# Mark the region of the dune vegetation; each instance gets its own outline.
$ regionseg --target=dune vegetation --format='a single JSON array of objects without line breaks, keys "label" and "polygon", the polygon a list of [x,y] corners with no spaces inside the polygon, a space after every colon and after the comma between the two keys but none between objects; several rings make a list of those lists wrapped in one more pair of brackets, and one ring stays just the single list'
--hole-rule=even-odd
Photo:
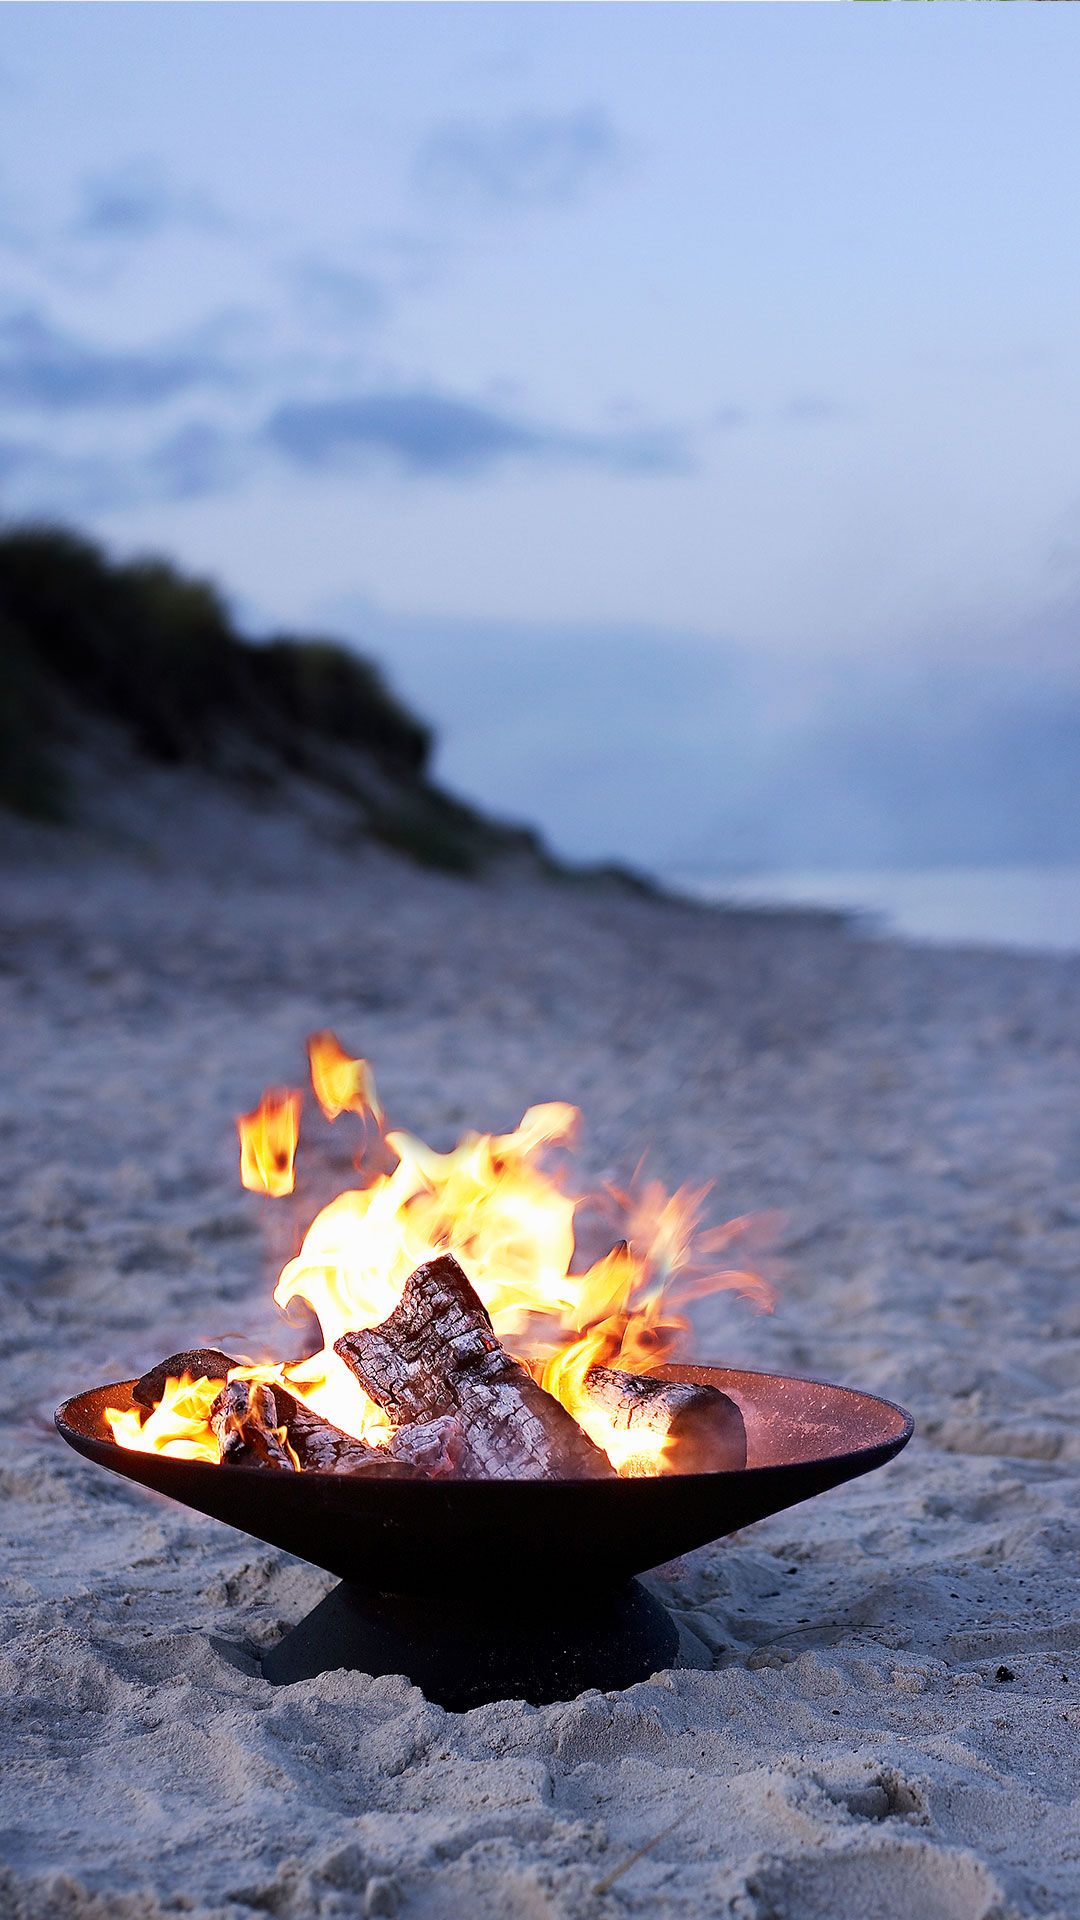
[{"label": "dune vegetation", "polygon": [[80,749],[107,735],[149,762],[197,768],[250,792],[284,790],[291,776],[330,788],[356,807],[358,829],[420,863],[466,874],[499,854],[521,850],[547,860],[534,834],[493,822],[437,785],[430,776],[432,731],[394,695],[377,666],[345,645],[326,638],[283,634],[255,642],[238,632],[220,590],[159,558],[113,561],[94,543],[64,528],[29,526],[0,532],[0,807],[59,826],[79,820],[79,782],[72,770]]}]

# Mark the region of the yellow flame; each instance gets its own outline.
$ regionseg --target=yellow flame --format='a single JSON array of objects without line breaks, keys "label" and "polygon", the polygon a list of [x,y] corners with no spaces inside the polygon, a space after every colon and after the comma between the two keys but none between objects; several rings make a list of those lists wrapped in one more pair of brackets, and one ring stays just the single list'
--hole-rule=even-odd
[{"label": "yellow flame", "polygon": [[343,1112],[353,1112],[363,1116],[370,1113],[378,1125],[382,1125],[383,1113],[377,1094],[373,1073],[367,1060],[350,1056],[330,1030],[324,1030],[310,1036],[307,1043],[313,1091],[327,1119],[333,1121]]},{"label": "yellow flame", "polygon": [[294,1172],[302,1097],[299,1091],[279,1088],[266,1090],[254,1111],[238,1117],[237,1126],[240,1143],[240,1175],[244,1188],[276,1197],[291,1193],[294,1187]]},{"label": "yellow flame", "polygon": [[568,1410],[591,1440],[605,1452],[619,1474],[652,1475],[661,1473],[668,1436],[643,1428],[619,1428],[608,1413],[591,1399],[585,1388],[586,1376],[594,1365],[622,1364],[617,1325],[608,1323],[582,1336],[558,1353],[543,1367],[540,1384]]},{"label": "yellow flame", "polygon": [[126,1411],[109,1407],[103,1412],[115,1440],[121,1445],[132,1450],[150,1453],[163,1453],[175,1458],[219,1461],[219,1443],[209,1423],[210,1410],[221,1388],[221,1381],[185,1375],[167,1379],[160,1401],[147,1416],[138,1406]]},{"label": "yellow flame", "polygon": [[[103,1413],[117,1443],[131,1450],[160,1453],[179,1459],[199,1459],[219,1463],[220,1445],[209,1416],[223,1385],[222,1380],[186,1375],[167,1378],[161,1398],[148,1415],[139,1405],[127,1410],[109,1407]],[[285,1386],[285,1369],[277,1363],[243,1364],[230,1368],[227,1379]],[[286,1425],[274,1429],[299,1470],[299,1460],[289,1441]]]}]

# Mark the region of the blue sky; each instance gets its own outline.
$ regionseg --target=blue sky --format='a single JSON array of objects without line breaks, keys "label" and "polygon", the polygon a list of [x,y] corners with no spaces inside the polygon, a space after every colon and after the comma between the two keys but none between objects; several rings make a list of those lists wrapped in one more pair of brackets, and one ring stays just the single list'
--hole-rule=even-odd
[{"label": "blue sky", "polygon": [[[1074,16],[1059,9],[632,5],[105,5],[7,5],[0,71],[0,495],[5,511],[72,518],[123,550],[155,546],[221,578],[253,624],[333,625],[371,643],[444,735],[443,767],[474,794],[544,823],[564,847],[665,861],[993,857],[1073,851],[1060,819],[1074,744],[1061,713],[1079,702],[1075,614],[1080,601],[1080,297],[1076,205],[1080,169]],[[991,794],[1002,752],[1014,789]]]}]

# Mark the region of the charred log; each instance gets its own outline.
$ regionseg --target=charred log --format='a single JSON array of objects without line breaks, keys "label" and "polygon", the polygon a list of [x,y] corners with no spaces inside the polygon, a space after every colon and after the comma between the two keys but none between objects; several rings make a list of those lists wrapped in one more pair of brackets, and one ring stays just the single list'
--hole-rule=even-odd
[{"label": "charred log", "polygon": [[219,1350],[211,1349],[183,1350],[170,1356],[144,1374],[132,1387],[132,1399],[141,1406],[151,1411],[162,1399],[168,1378],[180,1379],[186,1375],[193,1379],[205,1378],[224,1381],[237,1362]]},{"label": "charred log", "polygon": [[472,1472],[480,1477],[507,1479],[606,1477],[613,1472],[605,1454],[591,1442],[561,1405],[538,1385],[524,1366],[501,1347],[484,1306],[453,1256],[444,1255],[418,1268],[407,1282],[399,1303],[380,1326],[343,1335],[334,1346],[371,1398],[386,1409],[396,1424],[427,1423],[453,1415],[463,1428],[473,1457]]},{"label": "charred log", "polygon": [[438,1479],[451,1478],[463,1479],[485,1477],[486,1470],[462,1421],[454,1415],[447,1414],[428,1422],[407,1424],[397,1429],[387,1449],[393,1459],[416,1467],[425,1477]]},{"label": "charred log", "polygon": [[476,1447],[468,1427],[453,1413],[442,1413],[437,1421],[413,1421],[409,1427],[398,1427],[387,1449],[392,1458],[410,1463],[429,1480],[487,1480],[486,1443]]},{"label": "charred log", "polygon": [[679,1473],[712,1472],[746,1467],[746,1435],[741,1413],[734,1401],[714,1386],[669,1381],[595,1365],[586,1376],[585,1388],[591,1402],[605,1413],[617,1429],[630,1432],[641,1430],[664,1435],[666,1442],[662,1471]]},{"label": "charred log", "polygon": [[211,1409],[210,1422],[219,1443],[221,1464],[251,1465],[292,1472],[296,1470],[295,1463],[281,1436],[282,1427],[273,1390],[268,1386],[255,1382],[234,1380],[223,1387]]},{"label": "charred log", "polygon": [[343,1473],[385,1472],[391,1477],[407,1477],[404,1467],[391,1458],[389,1448],[374,1446],[338,1428],[279,1386],[273,1388],[280,1424],[284,1425],[289,1444],[295,1453],[301,1470]]}]

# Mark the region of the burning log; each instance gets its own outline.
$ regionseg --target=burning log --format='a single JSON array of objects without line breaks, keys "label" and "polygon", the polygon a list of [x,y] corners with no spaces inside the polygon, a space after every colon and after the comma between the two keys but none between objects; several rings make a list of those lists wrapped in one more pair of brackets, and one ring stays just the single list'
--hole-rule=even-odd
[{"label": "burning log", "polygon": [[219,1443],[221,1464],[255,1465],[292,1472],[298,1469],[281,1436],[283,1430],[272,1389],[257,1382],[234,1380],[224,1386],[211,1407],[210,1422]]},{"label": "burning log", "polygon": [[[287,1440],[302,1471],[356,1472],[380,1470],[394,1477],[405,1477],[406,1466],[390,1459],[387,1448],[376,1448],[333,1425],[277,1384],[264,1390],[273,1397],[273,1411],[262,1403],[269,1428],[285,1427]],[[221,1381],[223,1386],[239,1362],[217,1349],[192,1349],[173,1354],[143,1375],[134,1385],[131,1396],[138,1406],[150,1411],[160,1402],[170,1378]],[[231,1400],[229,1410],[240,1422],[229,1429],[230,1443],[222,1448],[223,1461],[282,1465],[277,1459],[263,1461],[256,1444],[254,1455],[243,1436],[253,1417],[238,1393]],[[221,1394],[211,1410],[211,1422],[220,1408],[224,1416]],[[230,1384],[244,1390],[251,1384],[241,1380]]]},{"label": "burning log", "polygon": [[195,1380],[202,1378],[224,1381],[237,1362],[219,1350],[211,1349],[183,1350],[170,1356],[144,1374],[132,1387],[132,1398],[139,1406],[152,1410],[162,1398],[169,1378],[182,1379],[185,1375]]},{"label": "burning log", "polygon": [[344,1334],[334,1346],[368,1394],[399,1424],[433,1421],[455,1415],[467,1437],[473,1475],[495,1478],[607,1477],[613,1472],[609,1462],[561,1405],[538,1385],[523,1365],[504,1350],[494,1334],[490,1317],[457,1262],[447,1254],[419,1267],[407,1281],[400,1302],[378,1327]]},{"label": "burning log", "polygon": [[[334,1426],[279,1383],[228,1377],[244,1369],[219,1348],[190,1349],[169,1356],[135,1382],[131,1397],[149,1412],[163,1401],[169,1379],[221,1383],[208,1415],[223,1463],[264,1465],[279,1470],[383,1474],[395,1478],[486,1478],[606,1477],[612,1470],[608,1457],[525,1365],[502,1349],[485,1309],[457,1262],[448,1254],[415,1270],[398,1305],[379,1327],[343,1335],[335,1348],[371,1397],[387,1410],[398,1428],[387,1445],[376,1447]],[[612,1453],[622,1472],[708,1472],[742,1468],[746,1457],[745,1431],[737,1405],[719,1390],[594,1365],[584,1382],[588,1402],[618,1435],[642,1434],[640,1453]]]},{"label": "burning log", "polygon": [[746,1437],[742,1414],[733,1400],[713,1386],[674,1382],[595,1365],[586,1375],[584,1385],[589,1400],[609,1418],[616,1429],[627,1431],[641,1430],[666,1437],[663,1471],[680,1473],[710,1472],[744,1468],[746,1463]]},{"label": "burning log", "polygon": [[338,1428],[280,1387],[275,1386],[273,1390],[281,1424],[285,1427],[289,1444],[295,1453],[301,1470],[343,1473],[380,1471],[394,1477],[406,1477],[405,1468],[390,1456],[388,1448],[374,1446]]},{"label": "burning log", "polygon": [[226,1384],[211,1410],[211,1424],[220,1442],[222,1463],[267,1466],[281,1470],[376,1474],[390,1478],[414,1478],[431,1470],[426,1459],[404,1455],[391,1456],[389,1448],[377,1447],[344,1432],[298,1401],[283,1388],[236,1379]]}]

